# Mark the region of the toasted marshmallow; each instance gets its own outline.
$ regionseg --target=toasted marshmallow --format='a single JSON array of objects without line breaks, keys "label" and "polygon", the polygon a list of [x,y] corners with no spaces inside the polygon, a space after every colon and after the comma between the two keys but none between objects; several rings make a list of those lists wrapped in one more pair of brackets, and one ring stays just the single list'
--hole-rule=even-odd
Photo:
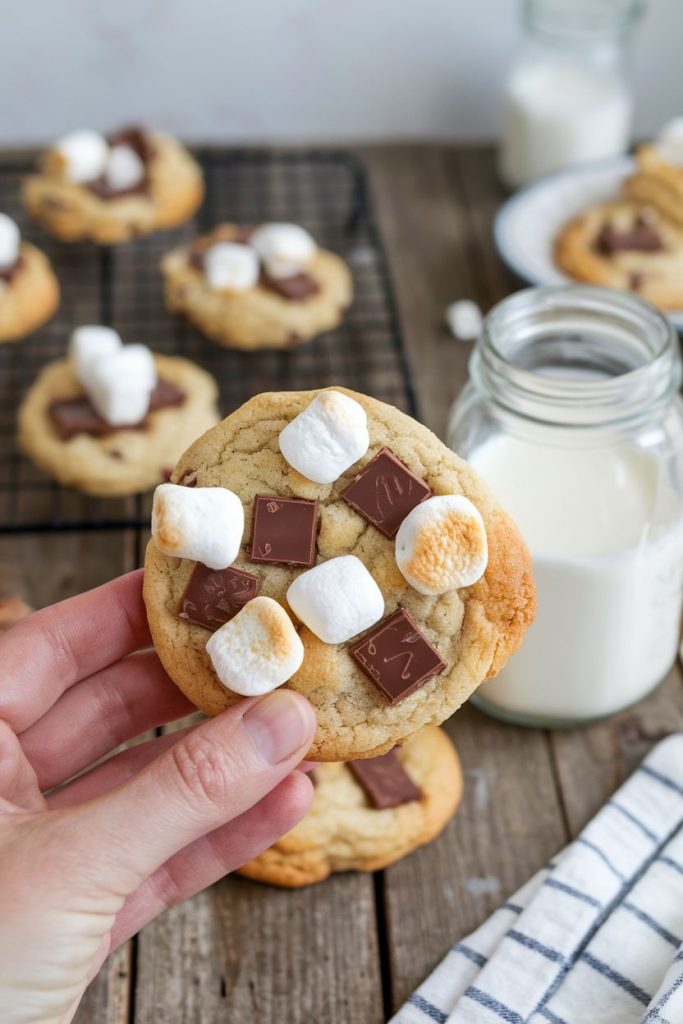
[{"label": "toasted marshmallow", "polygon": [[156,488],[153,501],[152,518],[152,534],[156,547],[166,555],[195,560],[214,570],[226,569],[234,562],[239,552],[244,530],[244,514],[241,500],[230,489],[219,487],[188,487],[165,482]]},{"label": "toasted marshmallow", "polygon": [[232,692],[245,696],[259,696],[269,692],[286,682],[299,668],[303,662],[304,648],[289,616],[279,604],[269,597],[259,596],[248,602],[237,615],[222,626],[209,638],[206,648],[220,682]]},{"label": "toasted marshmallow", "polygon": [[674,166],[683,167],[683,117],[677,117],[667,123],[661,131],[655,143],[655,147],[663,159]]},{"label": "toasted marshmallow", "polygon": [[93,360],[87,364],[84,373],[84,385],[91,401],[99,414],[112,426],[128,426],[138,424],[148,412],[151,393],[156,383],[156,370],[152,353],[145,345],[127,345],[109,355]]},{"label": "toasted marshmallow", "polygon": [[305,625],[323,641],[330,644],[341,644],[378,622],[384,613],[384,599],[377,584],[363,563],[354,555],[345,555],[328,560],[299,575],[290,586],[287,592],[287,601],[294,612]]},{"label": "toasted marshmallow", "polygon": [[443,495],[429,498],[413,509],[401,523],[395,540],[396,560],[399,569],[409,584],[421,594],[434,596],[475,583],[484,574],[488,559],[487,537],[482,517],[470,500],[461,495]]},{"label": "toasted marshmallow", "polygon": [[451,332],[456,339],[464,341],[473,341],[478,339],[481,333],[483,321],[481,310],[475,302],[466,299],[457,301],[448,306],[446,313],[446,321]]},{"label": "toasted marshmallow", "polygon": [[54,148],[57,153],[64,161],[66,178],[75,183],[82,183],[92,181],[100,177],[104,173],[109,153],[109,147],[107,141],[100,133],[90,130],[79,130],[70,133],[58,140]]},{"label": "toasted marshmallow", "polygon": [[14,220],[4,213],[0,213],[0,268],[12,267],[16,262],[19,256],[21,241],[21,237],[19,229]]},{"label": "toasted marshmallow", "polygon": [[257,253],[250,246],[232,242],[218,242],[208,248],[204,256],[204,274],[210,287],[217,290],[244,291],[254,286],[258,281],[260,269]]},{"label": "toasted marshmallow", "polygon": [[256,229],[249,238],[249,243],[257,252],[264,264],[269,275],[274,278],[284,278],[292,276],[305,270],[311,261],[317,249],[315,241],[307,231],[298,225],[286,223],[267,223]]},{"label": "toasted marshmallow", "polygon": [[119,351],[122,347],[122,342],[118,332],[109,327],[97,325],[84,325],[73,330],[70,336],[69,345],[69,358],[76,376],[87,390],[88,384],[88,367],[98,361]]},{"label": "toasted marshmallow", "polygon": [[108,155],[104,172],[104,177],[108,185],[117,192],[136,187],[145,177],[145,166],[139,155],[130,147],[126,145],[116,145],[111,148]]},{"label": "toasted marshmallow", "polygon": [[325,391],[319,395],[280,432],[279,445],[283,456],[290,465],[309,480],[321,484],[330,484],[366,453],[369,446],[369,438],[366,413],[360,404],[342,393],[334,391]]}]

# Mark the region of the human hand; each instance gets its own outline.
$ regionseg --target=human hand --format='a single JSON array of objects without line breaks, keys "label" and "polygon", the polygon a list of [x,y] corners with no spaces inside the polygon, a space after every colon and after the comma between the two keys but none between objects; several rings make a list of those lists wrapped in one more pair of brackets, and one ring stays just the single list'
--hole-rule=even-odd
[{"label": "human hand", "polygon": [[65,1024],[72,1019],[86,986],[109,953],[164,909],[184,899],[246,862],[296,824],[309,808],[312,783],[297,768],[313,739],[315,715],[305,699],[289,690],[277,690],[263,698],[245,700],[212,720],[125,750],[70,783],[61,785],[133,736],[189,713],[194,708],[169,680],[152,650],[141,593],[142,572],[136,572],[37,613],[12,627],[0,641],[0,1004],[4,1024]]}]

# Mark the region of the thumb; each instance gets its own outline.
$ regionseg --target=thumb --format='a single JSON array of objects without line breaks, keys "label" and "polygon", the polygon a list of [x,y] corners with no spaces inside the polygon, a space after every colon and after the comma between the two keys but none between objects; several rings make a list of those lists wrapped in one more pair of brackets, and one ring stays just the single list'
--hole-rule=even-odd
[{"label": "thumb", "polygon": [[74,830],[85,839],[90,864],[110,882],[132,889],[179,850],[246,811],[259,801],[298,765],[312,742],[316,724],[312,708],[300,694],[281,688],[258,700],[246,700],[191,731],[131,779],[97,799],[66,812],[75,815]]}]

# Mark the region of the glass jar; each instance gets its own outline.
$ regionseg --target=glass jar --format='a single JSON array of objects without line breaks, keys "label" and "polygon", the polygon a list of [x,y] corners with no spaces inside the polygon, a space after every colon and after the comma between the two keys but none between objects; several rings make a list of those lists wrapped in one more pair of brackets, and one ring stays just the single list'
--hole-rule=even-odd
[{"label": "glass jar", "polygon": [[523,0],[524,44],[504,87],[503,134],[500,158],[500,176],[508,187],[515,188],[528,183],[540,176],[572,164],[611,157],[624,152],[629,142],[632,105],[625,74],[626,62],[632,29],[641,12],[641,0]]},{"label": "glass jar", "polygon": [[449,444],[476,468],[519,527],[531,551],[538,596],[538,615],[522,645],[497,678],[480,686],[473,701],[495,715],[523,724],[566,727],[610,715],[644,697],[667,675],[678,650],[683,589],[683,404],[679,396],[681,362],[677,337],[668,319],[638,297],[602,288],[567,286],[521,290],[490,311],[470,362],[470,380],[454,404],[449,423]]}]

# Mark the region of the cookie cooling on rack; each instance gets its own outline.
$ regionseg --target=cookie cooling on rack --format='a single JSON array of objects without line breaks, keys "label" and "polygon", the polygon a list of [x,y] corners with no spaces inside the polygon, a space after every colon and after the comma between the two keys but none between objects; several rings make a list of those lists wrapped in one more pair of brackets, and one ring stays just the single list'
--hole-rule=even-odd
[{"label": "cookie cooling on rack", "polygon": [[124,242],[136,237],[179,225],[193,215],[203,199],[204,189],[200,168],[183,146],[171,136],[137,126],[128,126],[106,136],[91,130],[76,131],[60,139],[41,158],[38,173],[28,176],[23,185],[24,203],[29,213],[53,234],[64,241],[89,240],[106,245]]},{"label": "cookie cooling on rack", "polygon": [[15,221],[4,213],[0,213],[0,342],[16,341],[35,330],[53,315],[59,304],[59,285],[46,256],[37,248],[23,239]]},{"label": "cookie cooling on rack", "polygon": [[188,246],[170,251],[162,261],[166,300],[169,309],[185,316],[210,338],[224,346],[247,350],[285,348],[296,346],[337,325],[351,301],[352,292],[351,275],[344,261],[332,252],[319,248],[307,231],[295,224],[272,223],[250,228],[229,224],[220,225]]},{"label": "cookie cooling on rack", "polygon": [[60,482],[96,496],[126,495],[149,489],[167,477],[180,454],[200,433],[217,423],[217,386],[210,375],[186,359],[155,354],[143,345],[123,345],[117,333],[110,328],[95,325],[76,328],[71,337],[69,358],[46,365],[26,394],[18,413],[19,445],[35,464]]},{"label": "cookie cooling on rack", "polygon": [[331,873],[350,870],[373,871],[386,867],[434,839],[455,813],[462,795],[462,772],[457,754],[445,731],[428,726],[406,740],[404,744],[375,759],[318,765],[312,774],[315,790],[312,805],[306,817],[292,830],[237,872],[251,879],[288,888],[300,887],[326,879]]},{"label": "cookie cooling on rack", "polygon": [[181,458],[168,483],[157,488],[145,564],[144,595],[154,643],[168,674],[199,708],[215,715],[244,696],[262,694],[282,684],[306,695],[316,711],[318,729],[310,756],[327,762],[377,756],[428,724],[438,724],[454,712],[483,680],[496,674],[520,643],[536,607],[529,554],[517,530],[472,469],[423,426],[391,406],[341,388],[320,391],[263,394],[252,399],[193,444]]}]

